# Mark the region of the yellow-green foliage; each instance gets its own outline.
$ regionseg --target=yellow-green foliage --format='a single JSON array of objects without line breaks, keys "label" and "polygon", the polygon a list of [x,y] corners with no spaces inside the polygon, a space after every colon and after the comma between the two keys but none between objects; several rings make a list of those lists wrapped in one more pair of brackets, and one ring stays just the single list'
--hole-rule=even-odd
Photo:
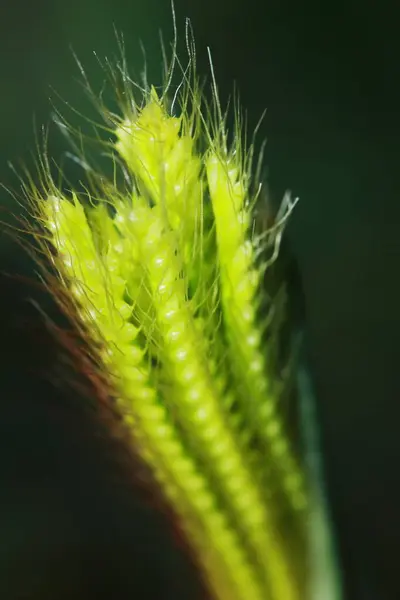
[{"label": "yellow-green foliage", "polygon": [[[40,241],[56,267],[60,282],[75,304],[90,340],[100,348],[102,367],[109,375],[112,394],[140,452],[181,523],[213,596],[219,600],[304,600],[308,550],[301,532],[307,515],[306,486],[279,408],[279,386],[267,359],[259,307],[263,297],[263,280],[269,253],[276,251],[285,216],[269,236],[269,246],[253,233],[254,207],[259,189],[252,167],[253,147],[245,148],[239,112],[231,144],[214,85],[211,107],[202,101],[191,55],[173,104],[180,111],[173,115],[167,105],[167,89],[158,94],[154,86],[144,91],[140,102],[135,101],[135,87],[126,89],[120,117],[113,117],[111,156],[115,169],[125,172],[124,185],[88,173],[88,191],[65,193],[55,185],[46,167],[43,191],[30,191],[37,221],[44,229]],[[294,525],[288,532],[283,520],[287,519]]]}]

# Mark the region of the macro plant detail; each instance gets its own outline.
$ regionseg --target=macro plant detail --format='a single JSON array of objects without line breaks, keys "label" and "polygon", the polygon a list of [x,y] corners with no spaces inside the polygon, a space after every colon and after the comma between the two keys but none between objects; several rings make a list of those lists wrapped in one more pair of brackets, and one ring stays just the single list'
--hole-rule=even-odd
[{"label": "macro plant detail", "polygon": [[309,512],[307,477],[291,438],[281,406],[282,380],[269,359],[274,338],[268,336],[276,300],[267,294],[264,284],[272,264],[279,256],[279,245],[285,224],[295,204],[287,194],[272,228],[260,232],[255,224],[261,188],[255,156],[255,140],[246,147],[245,125],[236,101],[233,131],[229,131],[229,112],[222,112],[211,63],[211,99],[208,103],[196,75],[194,50],[190,49],[188,67],[182,68],[181,83],[173,89],[172,76],[177,67],[175,52],[161,91],[147,84],[140,87],[129,79],[124,60],[112,74],[112,82],[117,86],[116,72],[122,73],[123,92],[118,116],[100,105],[109,138],[105,143],[114,178],[86,167],[87,183],[83,191],[56,184],[46,157],[41,162],[41,187],[28,183],[24,188],[36,223],[32,232],[56,277],[49,277],[49,287],[55,296],[66,295],[74,307],[73,315],[109,384],[109,394],[132,437],[132,442],[180,523],[210,593],[216,600],[305,600],[310,570],[307,531]]}]

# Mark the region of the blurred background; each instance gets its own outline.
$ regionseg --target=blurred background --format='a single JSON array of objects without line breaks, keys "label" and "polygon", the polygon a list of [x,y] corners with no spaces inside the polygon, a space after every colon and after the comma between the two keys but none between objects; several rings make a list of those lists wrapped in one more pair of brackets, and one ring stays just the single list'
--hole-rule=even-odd
[{"label": "blurred background", "polygon": [[[184,49],[184,17],[190,17],[194,28],[200,74],[208,74],[206,46],[210,46],[222,98],[226,99],[236,82],[252,128],[267,107],[260,135],[268,139],[266,155],[267,177],[272,196],[278,201],[287,187],[301,200],[288,226],[286,243],[292,260],[293,294],[305,326],[309,369],[315,385],[328,488],[347,596],[351,600],[400,599],[398,559],[400,552],[400,372],[399,368],[400,308],[399,87],[400,45],[394,3],[353,0],[345,2],[233,0],[175,0],[180,49]],[[30,300],[35,299],[49,314],[57,318],[50,299],[22,277],[33,277],[33,264],[7,235],[0,235],[1,301],[0,307],[2,351],[0,393],[0,596],[3,600],[66,598],[200,598],[202,591],[189,562],[172,538],[164,520],[128,489],[122,471],[119,479],[102,437],[80,408],[79,395],[59,373],[61,358],[42,317]],[[124,35],[128,62],[139,77],[144,64],[140,41],[145,46],[149,78],[161,83],[160,28],[167,46],[173,38],[170,0],[12,0],[0,4],[0,182],[12,189],[19,185],[7,163],[33,165],[36,128],[51,122],[52,101],[64,111],[63,100],[86,114],[91,110],[79,83],[79,74],[71,48],[85,66],[95,90],[100,91],[104,77],[93,53],[102,58],[118,54],[114,28]],[[68,144],[53,124],[49,136],[50,154],[63,162]],[[19,211],[14,199],[0,188],[1,220]],[[81,172],[69,163],[69,178],[78,180]]]}]

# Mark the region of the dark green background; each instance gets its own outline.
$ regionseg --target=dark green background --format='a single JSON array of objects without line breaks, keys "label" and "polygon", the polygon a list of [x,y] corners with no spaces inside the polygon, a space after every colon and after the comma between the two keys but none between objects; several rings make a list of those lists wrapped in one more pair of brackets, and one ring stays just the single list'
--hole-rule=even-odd
[{"label": "dark green background", "polygon": [[[302,199],[289,225],[287,240],[299,274],[294,287],[305,318],[311,369],[316,385],[330,497],[338,534],[348,599],[400,599],[398,567],[400,524],[400,487],[399,282],[400,278],[398,146],[399,122],[399,39],[395,3],[360,2],[270,1],[176,0],[177,21],[182,43],[185,15],[193,19],[201,73],[207,73],[206,45],[210,45],[222,97],[226,97],[236,80],[252,125],[266,106],[268,110],[261,133],[269,138],[266,158],[272,195],[278,199],[287,186]],[[56,389],[43,375],[57,376],[58,355],[38,313],[26,300],[39,297],[47,308],[47,300],[19,280],[1,276],[3,370],[0,422],[0,598],[195,598],[196,581],[183,557],[175,550],[162,522],[121,485],[110,484],[106,451],[73,401],[76,395],[63,383]],[[91,51],[102,57],[116,52],[113,25],[124,33],[129,63],[139,74],[142,64],[139,37],[146,49],[150,72],[158,78],[160,63],[158,29],[162,28],[166,42],[173,38],[169,0],[2,1],[0,14],[0,180],[7,186],[17,185],[6,161],[29,160],[35,143],[33,123],[48,123],[51,113],[50,86],[75,107],[86,108],[70,46],[78,54],[98,90],[103,79]],[[32,266],[17,246],[4,236],[0,237],[2,271],[32,275]],[[51,153],[60,161],[67,144],[53,127],[50,137]],[[4,218],[17,207],[5,192],[0,192]]]}]

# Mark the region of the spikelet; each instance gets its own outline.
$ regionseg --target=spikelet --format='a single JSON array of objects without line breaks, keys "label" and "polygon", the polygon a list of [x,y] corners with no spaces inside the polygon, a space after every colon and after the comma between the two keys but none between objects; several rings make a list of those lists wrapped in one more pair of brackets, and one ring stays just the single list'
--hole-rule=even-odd
[{"label": "spikelet", "polygon": [[[287,516],[299,525],[307,521],[307,496],[304,477],[279,408],[279,387],[274,385],[277,376],[268,363],[259,308],[263,295],[263,277],[268,265],[268,249],[253,233],[253,211],[259,187],[252,169],[252,148],[246,150],[239,112],[236,116],[237,127],[229,147],[226,116],[222,116],[214,80],[211,106],[203,101],[194,69],[194,57],[191,53],[173,104],[181,108],[178,116],[166,102],[172,85],[170,73],[161,94],[153,87],[146,88],[140,101],[135,100],[135,86],[126,87],[120,117],[112,116],[111,161],[125,173],[123,186],[117,177],[109,181],[88,171],[88,192],[67,194],[55,185],[45,165],[42,189],[28,192],[37,222],[45,233],[38,239],[56,269],[60,284],[71,297],[89,340],[100,349],[101,368],[108,374],[113,397],[143,460],[149,466],[163,494],[178,517],[212,595],[217,600],[305,600],[308,548],[299,526],[288,533],[282,521]],[[285,219],[292,207],[289,202],[285,216],[271,236],[276,251]]]}]

